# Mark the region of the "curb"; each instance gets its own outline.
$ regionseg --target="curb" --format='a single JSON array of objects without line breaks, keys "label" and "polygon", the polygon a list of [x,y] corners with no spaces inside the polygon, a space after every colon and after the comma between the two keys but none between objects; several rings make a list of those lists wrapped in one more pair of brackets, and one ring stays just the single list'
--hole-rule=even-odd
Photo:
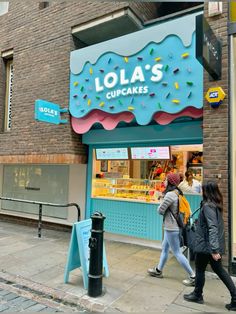
[{"label": "curb", "polygon": [[11,287],[12,289],[20,291],[26,293],[31,293],[41,298],[50,302],[53,302],[54,306],[57,304],[63,307],[66,312],[70,311],[69,310],[74,312],[80,310],[80,311],[101,312],[105,312],[105,306],[102,302],[97,302],[96,299],[90,297],[86,295],[79,297],[75,295],[70,294],[70,293],[59,290],[37,283],[18,275],[14,275],[0,271],[0,283],[7,287]]}]

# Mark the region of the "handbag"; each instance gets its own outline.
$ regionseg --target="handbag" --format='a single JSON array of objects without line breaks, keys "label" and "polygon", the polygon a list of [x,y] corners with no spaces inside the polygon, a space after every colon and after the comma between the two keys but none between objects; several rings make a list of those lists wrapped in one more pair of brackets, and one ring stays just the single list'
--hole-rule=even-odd
[{"label": "handbag", "polygon": [[199,211],[201,207],[200,207],[196,209],[190,217],[187,223],[187,224],[184,229],[184,233],[185,243],[188,248],[193,251],[194,251],[195,244],[196,230],[197,225],[198,221],[198,219],[197,218],[193,220],[193,216]]}]

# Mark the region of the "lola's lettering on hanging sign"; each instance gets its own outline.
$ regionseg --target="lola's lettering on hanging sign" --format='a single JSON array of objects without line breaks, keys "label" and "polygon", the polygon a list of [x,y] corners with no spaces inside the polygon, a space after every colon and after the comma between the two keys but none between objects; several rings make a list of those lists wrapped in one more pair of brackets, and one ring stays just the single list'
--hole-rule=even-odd
[{"label": "lola's lettering on hanging sign", "polygon": [[47,115],[53,116],[57,116],[58,115],[58,111],[47,107],[41,107],[40,106],[39,111],[46,114]]},{"label": "lola's lettering on hanging sign", "polygon": [[[147,76],[141,66],[136,66],[133,71],[131,75],[128,75],[125,69],[120,69],[119,73],[113,72],[108,72],[102,80],[99,76],[95,78],[95,86],[96,92],[104,92],[105,88],[111,90],[106,93],[106,98],[108,99],[115,98],[121,96],[138,95],[147,94],[149,91],[148,84],[143,86],[135,86],[135,84],[140,83],[146,83],[147,79]],[[151,71],[150,81],[155,83],[161,81],[163,77],[163,71],[162,73],[163,64],[156,64],[151,67],[148,63],[145,67],[145,71]],[[115,89],[117,85],[122,86],[127,86],[127,87]]]}]

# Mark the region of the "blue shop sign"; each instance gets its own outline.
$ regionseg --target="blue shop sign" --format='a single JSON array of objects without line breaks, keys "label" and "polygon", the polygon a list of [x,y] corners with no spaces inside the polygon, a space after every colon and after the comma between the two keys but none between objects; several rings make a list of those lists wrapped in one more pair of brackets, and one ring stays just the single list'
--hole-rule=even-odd
[{"label": "blue shop sign", "polygon": [[67,120],[61,120],[61,118],[60,113],[69,111],[66,109],[61,109],[59,105],[54,103],[39,99],[35,101],[35,118],[36,120],[50,123],[54,124],[67,123]]},{"label": "blue shop sign", "polygon": [[196,36],[195,29],[195,15],[158,25],[102,43],[71,52],[70,73],[70,102],[69,109],[72,116],[72,126],[77,133],[85,133],[95,123],[100,122],[106,130],[114,129],[120,121],[130,122],[135,119],[139,125],[147,125],[153,120],[161,124],[166,124],[181,116],[189,116],[196,118],[202,115],[203,71],[202,67],[195,57]]}]

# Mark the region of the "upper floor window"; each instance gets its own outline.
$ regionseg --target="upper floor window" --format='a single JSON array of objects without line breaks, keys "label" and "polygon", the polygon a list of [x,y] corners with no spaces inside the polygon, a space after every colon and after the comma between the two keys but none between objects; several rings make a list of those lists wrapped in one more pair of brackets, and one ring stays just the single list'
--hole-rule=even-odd
[{"label": "upper floor window", "polygon": [[0,0],[0,16],[3,15],[8,12],[9,2],[1,2]]},{"label": "upper floor window", "polygon": [[12,122],[12,101],[13,83],[13,58],[6,60],[6,83],[5,102],[5,116],[4,127],[4,131],[10,131]]}]

